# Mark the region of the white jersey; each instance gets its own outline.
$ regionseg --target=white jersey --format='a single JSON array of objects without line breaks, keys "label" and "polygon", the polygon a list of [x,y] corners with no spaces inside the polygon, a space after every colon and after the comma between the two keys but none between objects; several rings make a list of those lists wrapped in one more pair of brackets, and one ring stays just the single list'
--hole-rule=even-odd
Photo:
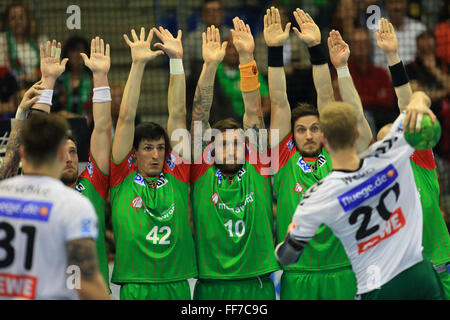
[{"label": "white jersey", "polygon": [[386,138],[372,145],[363,155],[360,168],[354,171],[333,170],[329,175],[311,187],[304,195],[294,214],[291,235],[298,240],[307,241],[313,237],[321,224],[326,224],[341,241],[351,262],[353,270],[357,278],[358,294],[363,294],[378,288],[406,269],[422,260],[422,208],[409,159],[414,150],[404,139],[402,128],[404,113],[397,118]]},{"label": "white jersey", "polygon": [[97,238],[97,219],[93,206],[86,197],[67,187],[60,181],[50,177],[26,175],[12,178],[0,182],[0,299],[78,299],[78,295],[74,285],[76,281],[68,277],[74,277],[76,268],[68,268],[66,245],[69,241],[82,238]]}]

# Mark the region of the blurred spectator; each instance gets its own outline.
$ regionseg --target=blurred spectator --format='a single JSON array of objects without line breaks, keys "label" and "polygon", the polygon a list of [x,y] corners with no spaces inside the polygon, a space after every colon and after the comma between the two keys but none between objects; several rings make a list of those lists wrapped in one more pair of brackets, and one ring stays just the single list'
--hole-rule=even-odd
[{"label": "blurred spectator", "polygon": [[3,16],[2,33],[0,33],[0,66],[10,69],[19,82],[19,85],[23,88],[27,88],[37,81],[40,76],[40,56],[38,43],[45,43],[46,39],[41,36],[38,40],[36,24],[27,6],[23,4],[13,3],[6,8]]},{"label": "blurred spectator", "polygon": [[14,76],[10,73],[8,69],[4,67],[0,67],[0,119],[6,119],[14,117],[17,108],[15,96],[19,89],[18,85]]},{"label": "blurred spectator", "polygon": [[184,67],[186,76],[190,75],[191,70],[199,68],[203,64],[202,53],[202,33],[206,31],[207,27],[213,25],[219,28],[220,34],[222,41],[231,35],[229,28],[223,24],[223,18],[224,14],[221,0],[203,0],[203,3],[201,7],[201,24],[193,31],[189,33],[185,39],[183,39],[184,55]]},{"label": "blurred spectator", "polygon": [[61,59],[66,58],[70,58],[66,66],[66,70],[59,78],[55,86],[54,105],[51,112],[59,112],[66,117],[87,116],[88,120],[88,126],[92,125],[92,107],[91,98],[92,85],[91,74],[89,70],[85,65],[80,53],[83,52],[89,56],[90,47],[88,43],[84,38],[77,36],[73,36],[67,40],[63,46]]},{"label": "blurred spectator", "polygon": [[[348,66],[357,90],[360,96],[366,116],[371,127],[376,132],[385,124],[394,120],[398,112],[394,107],[394,92],[389,75],[386,70],[376,66],[371,61],[371,56],[373,48],[368,30],[364,28],[358,27],[353,29],[353,33],[349,42],[351,52]],[[333,79],[337,83],[337,74],[333,68]],[[334,92],[339,93],[338,89]]]},{"label": "blurred spectator", "polygon": [[[407,16],[408,4],[408,0],[390,0],[388,1],[384,1],[386,8],[389,21],[393,24],[398,39],[399,49],[399,55],[405,65],[415,59],[417,50],[416,45],[416,37],[426,30],[426,26],[421,22]],[[371,32],[374,51],[374,64],[383,68],[387,69],[387,64],[385,56],[381,49],[377,46],[376,42],[375,31]]]},{"label": "blurred spectator", "polygon": [[[211,125],[220,120],[231,117],[242,123],[244,113],[245,109],[240,85],[239,56],[233,44],[231,35],[227,40],[228,44],[223,62],[218,65],[214,86],[214,97],[210,113],[210,117],[209,121]],[[262,109],[267,125],[270,118],[270,103],[268,85],[260,73],[259,75],[261,100]],[[189,128],[190,126],[190,119],[192,108],[192,104],[196,86],[201,71],[201,67],[194,71],[189,79],[187,88],[188,120]]]},{"label": "blurred spectator", "polygon": [[439,20],[439,24],[435,28],[434,32],[436,39],[436,56],[443,61],[448,64],[450,63],[450,1],[447,2],[442,11],[441,16]]},{"label": "blurred spectator", "polygon": [[[283,53],[284,67],[287,78],[294,73],[294,69],[307,69],[311,68],[309,57],[308,49],[305,43],[301,40],[291,31],[290,35],[283,48]],[[255,37],[255,59],[257,63],[259,71],[265,76],[267,76],[268,69],[267,65],[268,53],[267,46],[265,42],[263,33],[262,33]],[[284,29],[287,23],[290,22],[290,17],[292,14],[287,8],[283,6],[278,7],[280,13],[282,28]]]}]

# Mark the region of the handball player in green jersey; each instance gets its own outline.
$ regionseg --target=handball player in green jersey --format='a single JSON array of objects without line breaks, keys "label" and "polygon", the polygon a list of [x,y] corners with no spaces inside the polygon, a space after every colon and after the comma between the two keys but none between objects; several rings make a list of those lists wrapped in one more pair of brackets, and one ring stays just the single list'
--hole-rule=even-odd
[{"label": "handball player in green jersey", "polygon": [[[286,92],[286,84],[283,66],[283,46],[289,35],[290,23],[283,32],[278,9],[271,7],[264,18],[264,35],[268,49],[268,78],[271,101],[271,130],[278,130],[280,139],[271,146],[273,150],[277,150],[279,161],[274,163],[274,188],[277,198],[277,243],[282,242],[285,236],[294,211],[306,190],[314,184],[324,178],[332,169],[332,163],[328,152],[320,141],[321,131],[319,125],[319,115],[326,105],[334,101],[334,97],[327,57],[321,44],[321,32],[309,15],[299,9],[293,13],[301,29],[301,33],[294,27],[296,34],[308,45],[313,69],[313,78],[318,97],[317,102],[318,108],[307,104],[302,104],[291,111]],[[302,256],[297,263],[283,267],[280,290],[280,298],[288,300],[306,299],[310,300],[325,299],[354,299],[356,292],[356,280],[346,253],[340,241],[327,226],[322,225],[306,247]],[[328,43],[331,61],[338,71],[338,79],[341,96],[356,110],[358,117],[358,127],[360,134],[357,141],[358,150],[366,150],[372,139],[370,128],[363,114],[361,102],[347,68],[347,62],[350,52],[347,44],[341,40],[340,34],[332,30]]]},{"label": "handball player in green jersey", "polygon": [[[439,193],[440,193],[435,161],[432,149],[422,151],[416,150],[410,158],[411,165],[419,194],[423,213],[423,234],[422,243],[426,257],[431,260],[444,289],[447,299],[450,299],[450,275],[448,267],[450,260],[450,237],[439,207]],[[380,21],[380,26],[377,36],[377,44],[382,49],[385,54],[391,74],[398,101],[400,112],[404,111],[410,100],[412,95],[412,90],[402,62],[398,54],[398,41],[393,26],[383,17]],[[379,130],[376,140],[382,140],[389,131],[392,124],[388,124]]]},{"label": "handball player in green jersey", "polygon": [[[98,220],[98,236],[96,243],[100,270],[107,287],[109,283],[109,277],[105,237],[106,228],[105,223],[105,207],[109,184],[109,157],[111,150],[111,123],[110,100],[108,81],[108,74],[110,66],[110,51],[109,44],[105,45],[103,39],[97,37],[91,40],[91,52],[89,58],[82,52],[77,63],[84,63],[92,71],[94,87],[93,102],[93,112],[94,128],[91,137],[89,161],[82,174],[78,176],[78,164],[77,141],[73,135],[69,135],[65,145],[66,155],[66,164],[61,179],[64,184],[79,191],[91,201],[95,209]],[[53,40],[52,44],[48,41],[45,48],[41,45],[40,52],[41,58],[40,65],[42,77],[38,87],[42,90],[39,100],[31,107],[31,114],[39,110],[44,113],[50,113],[53,90],[57,78],[64,72],[67,58],[60,61],[61,44]],[[18,140],[23,120],[19,118],[10,136],[15,137],[10,141],[11,149],[18,150]],[[5,163],[4,170],[12,172],[9,168],[18,167],[18,158],[10,157],[13,161]]]},{"label": "handball player in green jersey", "polygon": [[[148,300],[191,300],[191,294],[188,279],[197,277],[197,269],[194,245],[189,217],[188,200],[190,173],[190,140],[186,129],[185,76],[182,63],[183,51],[181,40],[181,29],[176,38],[166,29],[159,27],[159,29],[153,28],[146,37],[145,29],[141,28],[139,38],[134,29],[131,31],[132,41],[124,34],[124,38],[131,50],[132,62],[130,73],[125,87],[112,148],[110,176],[110,193],[112,212],[112,219],[116,250],[112,282],[121,285],[120,299],[125,300],[137,299]],[[142,123],[135,128],[135,119],[139,98],[142,79],[147,62],[165,53],[170,59],[170,76],[168,94],[168,112],[167,133],[160,125],[153,122]],[[162,50],[152,51],[150,46],[154,33],[162,42],[153,46]],[[169,136],[179,136],[181,140],[172,140],[173,150]]]},{"label": "handball player in green jersey", "polygon": [[[213,138],[209,137],[205,134],[210,129],[209,114],[213,97],[214,79],[217,67],[225,55],[227,42],[221,43],[218,29],[211,25],[203,35],[202,53],[204,61],[203,67],[196,89],[193,106],[191,132],[193,139],[194,162],[191,175],[192,191],[191,195],[196,249],[198,261],[198,280],[194,289],[194,299],[237,300],[275,300],[274,285],[269,273],[280,269],[271,248],[274,248],[273,239],[272,190],[270,180],[269,156],[264,162],[265,149],[263,145],[255,144],[250,137],[259,135],[264,126],[259,89],[258,72],[253,55],[255,45],[249,26],[237,17],[233,19],[232,41],[239,55],[239,66],[241,78],[241,89],[245,107],[245,113],[243,119],[243,128],[248,139],[245,139],[241,124],[232,119],[223,119],[213,125]],[[223,108],[232,108],[224,105]]]}]

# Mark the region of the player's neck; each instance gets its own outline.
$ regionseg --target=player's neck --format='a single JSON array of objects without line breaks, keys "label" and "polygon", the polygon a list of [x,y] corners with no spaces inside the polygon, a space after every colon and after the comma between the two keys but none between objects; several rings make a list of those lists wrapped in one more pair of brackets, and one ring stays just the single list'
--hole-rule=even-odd
[{"label": "player's neck", "polygon": [[335,151],[330,151],[330,156],[332,163],[333,170],[339,170],[354,171],[359,169],[361,160],[357,155],[356,148],[348,148]]},{"label": "player's neck", "polygon": [[23,173],[26,175],[33,175],[46,176],[51,177],[55,179],[59,179],[61,174],[60,171],[55,168],[55,166],[51,166],[47,167],[47,166],[36,167],[32,165],[28,164],[23,164]]}]

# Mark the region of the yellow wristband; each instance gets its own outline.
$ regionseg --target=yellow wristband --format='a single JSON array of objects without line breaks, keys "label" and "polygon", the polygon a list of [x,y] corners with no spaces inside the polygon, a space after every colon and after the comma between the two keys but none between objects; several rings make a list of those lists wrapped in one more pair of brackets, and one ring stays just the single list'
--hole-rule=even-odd
[{"label": "yellow wristband", "polygon": [[253,59],[253,61],[247,64],[243,65],[239,65],[241,80],[241,91],[244,92],[249,92],[257,90],[260,86],[258,75],[258,70],[256,64],[256,63]]}]

